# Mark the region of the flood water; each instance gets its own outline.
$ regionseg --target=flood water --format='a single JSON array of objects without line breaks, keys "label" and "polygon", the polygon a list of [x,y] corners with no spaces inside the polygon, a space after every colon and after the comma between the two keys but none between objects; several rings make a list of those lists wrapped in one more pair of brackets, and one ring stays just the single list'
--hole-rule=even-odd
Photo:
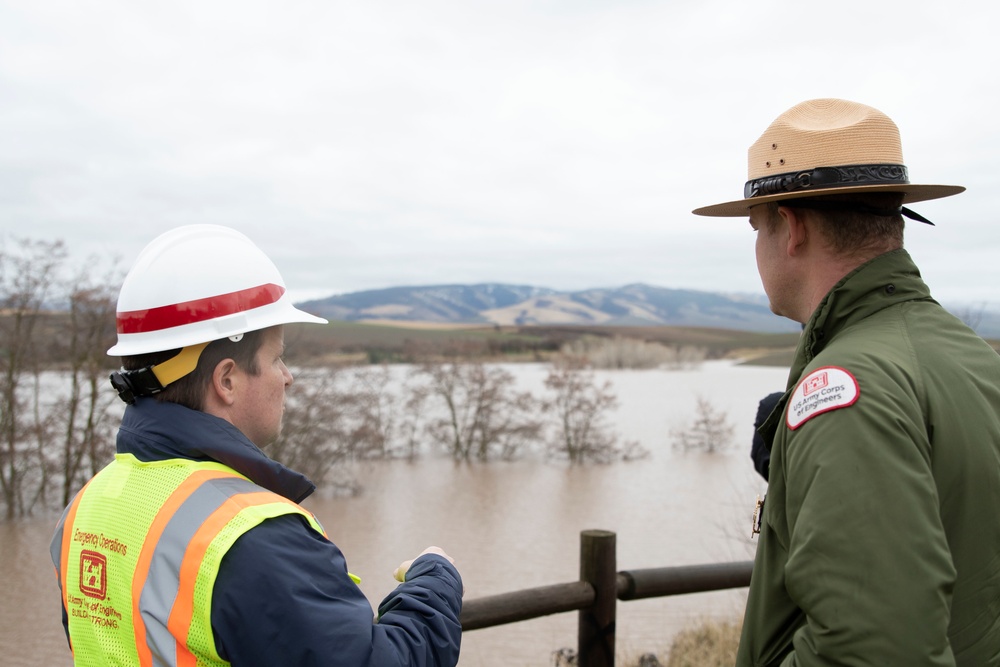
[{"label": "flood water", "polygon": [[[467,599],[576,580],[579,573],[579,533],[586,529],[605,529],[617,533],[617,570],[752,559],[754,544],[748,537],[754,501],[766,484],[754,472],[748,455],[756,402],[767,393],[784,388],[787,369],[734,366],[727,362],[707,362],[694,371],[598,371],[597,380],[610,380],[621,405],[611,419],[621,437],[639,441],[652,454],[641,461],[580,467],[535,460],[462,466],[428,456],[414,463],[391,461],[368,464],[356,471],[364,490],[356,497],[328,497],[320,493],[306,502],[344,553],[373,607],[394,587],[393,568],[431,544],[442,546],[455,560],[464,577]],[[4,565],[3,601],[0,605],[0,663],[10,667],[33,665],[69,666],[71,662],[59,618],[59,597],[47,549],[56,515],[0,524],[0,560]],[[663,659],[673,633],[706,618],[734,619],[741,614],[746,591],[736,590],[618,603],[617,640],[619,656],[656,652]],[[464,634],[461,667],[543,667],[550,664],[553,649],[576,646],[577,613],[568,613]],[[709,399],[735,428],[732,449],[713,454],[679,452],[672,448],[670,432],[690,424],[698,396]],[[540,393],[547,368],[532,364],[505,367],[517,376],[520,387]]]}]

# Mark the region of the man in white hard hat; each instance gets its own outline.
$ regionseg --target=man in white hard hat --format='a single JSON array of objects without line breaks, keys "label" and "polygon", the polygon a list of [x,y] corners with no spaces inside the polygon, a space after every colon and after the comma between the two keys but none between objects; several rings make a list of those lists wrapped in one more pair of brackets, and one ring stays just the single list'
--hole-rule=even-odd
[{"label": "man in white hard hat", "polygon": [[116,459],[81,490],[60,519],[51,547],[63,598],[63,620],[77,665],[261,665],[454,666],[459,659],[462,581],[450,557],[433,546],[396,572],[403,581],[382,603],[377,620],[341,554],[312,514],[297,504],[316,488],[307,478],[268,458],[261,450],[280,434],[285,391],[293,379],[282,360],[284,323],[325,321],[292,306],[277,268],[246,236],[226,227],[194,224],[165,233],[144,248],[123,284],[118,303],[118,341],[108,354],[122,357],[123,367],[111,381],[128,405],[118,434]]},{"label": "man in white hard hat", "polygon": [[959,194],[962,186],[910,184],[895,123],[875,108],[843,100],[821,99],[801,103],[782,114],[749,149],[749,177],[742,199],[694,210],[699,215],[747,217],[755,233],[758,270],[773,311],[805,325],[783,396],[759,431],[770,448],[768,492],[758,529],[760,533],[737,662],[740,667],[862,665],[996,667],[1000,663],[1000,355],[934,300],[903,244],[903,217],[929,223],[904,205]]}]

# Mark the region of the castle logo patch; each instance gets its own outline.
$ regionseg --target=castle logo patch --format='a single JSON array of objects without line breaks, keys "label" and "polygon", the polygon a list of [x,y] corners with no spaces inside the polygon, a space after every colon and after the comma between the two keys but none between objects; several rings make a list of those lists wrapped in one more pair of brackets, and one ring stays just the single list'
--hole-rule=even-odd
[{"label": "castle logo patch", "polygon": [[815,370],[800,381],[789,401],[786,416],[788,428],[794,430],[813,417],[828,411],[851,406],[857,401],[860,393],[858,384],[854,376],[848,370],[838,367],[826,367]]},{"label": "castle logo patch", "polygon": [[105,556],[94,551],[82,550],[80,557],[80,590],[88,597],[105,600],[107,591],[107,561]]}]

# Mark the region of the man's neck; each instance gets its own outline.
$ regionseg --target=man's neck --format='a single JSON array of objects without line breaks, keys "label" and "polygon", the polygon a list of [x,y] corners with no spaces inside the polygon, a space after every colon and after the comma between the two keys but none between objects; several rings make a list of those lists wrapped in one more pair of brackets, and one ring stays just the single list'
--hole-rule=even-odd
[{"label": "man's neck", "polygon": [[804,308],[794,320],[803,324],[807,322],[815,311],[833,288],[847,276],[861,266],[880,256],[899,248],[885,248],[874,252],[856,253],[852,255],[845,255],[829,256],[814,267],[813,271],[804,282]]}]

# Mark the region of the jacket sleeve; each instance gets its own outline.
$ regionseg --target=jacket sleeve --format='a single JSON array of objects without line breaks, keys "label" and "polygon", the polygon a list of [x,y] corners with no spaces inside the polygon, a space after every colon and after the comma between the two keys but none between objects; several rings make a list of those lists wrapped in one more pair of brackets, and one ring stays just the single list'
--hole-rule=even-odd
[{"label": "jacket sleeve", "polygon": [[346,561],[337,546],[314,531],[296,514],[267,520],[240,537],[223,559],[213,591],[211,619],[220,655],[237,667],[285,665],[310,666],[351,665],[361,667],[453,667],[458,663],[461,635],[460,620],[462,585],[459,573],[447,560],[435,555],[423,555],[412,564],[405,583],[401,584],[382,602],[378,620],[361,590],[348,576]]},{"label": "jacket sleeve", "polygon": [[[781,664],[808,667],[860,664],[943,666],[955,664],[948,638],[951,596],[956,576],[939,510],[940,504],[932,471],[933,455],[913,388],[902,378],[893,379],[884,373],[867,374],[857,373],[861,388],[858,403],[815,416],[790,434],[787,450],[787,512],[789,543],[785,579],[786,591],[806,616],[806,624],[793,635],[794,650]],[[896,386],[866,387],[865,375]]]}]

